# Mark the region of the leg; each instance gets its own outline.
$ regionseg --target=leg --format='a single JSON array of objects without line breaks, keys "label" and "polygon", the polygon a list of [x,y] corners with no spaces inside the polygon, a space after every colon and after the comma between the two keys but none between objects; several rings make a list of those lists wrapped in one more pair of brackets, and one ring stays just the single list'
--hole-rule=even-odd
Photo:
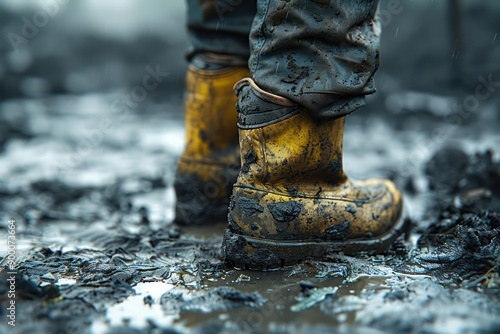
[{"label": "leg", "polygon": [[256,11],[256,0],[188,0],[188,30],[191,47],[189,53],[188,58],[201,53],[207,53],[231,55],[238,56],[246,66],[249,55],[249,35],[251,27]]},{"label": "leg", "polygon": [[309,258],[323,260],[327,259],[327,254],[337,252],[352,254],[384,251],[407,227],[401,218],[403,202],[401,192],[388,180],[373,179],[356,182],[350,180],[344,173],[342,165],[343,116],[364,105],[364,95],[374,92],[372,76],[378,65],[378,24],[376,18],[376,2],[344,1],[291,1],[261,0],[251,35],[252,54],[249,61],[254,80],[248,78],[241,81],[235,86],[238,96],[238,121],[240,144],[243,165],[233,189],[228,218],[229,226],[224,236],[223,249],[226,259],[238,266],[257,268],[275,267]]},{"label": "leg", "polygon": [[250,43],[252,52],[249,63],[255,83],[262,89],[287,98],[305,107],[317,117],[336,117],[345,115],[364,105],[364,96],[375,92],[373,77],[379,63],[379,43],[380,26],[377,16],[378,0],[368,1],[311,0],[307,1],[294,0],[287,2],[279,0],[260,0],[258,4],[258,12],[252,29]]},{"label": "leg", "polygon": [[188,56],[189,66],[186,81],[185,114],[186,120],[186,147],[179,161],[174,185],[177,197],[176,208],[176,222],[183,224],[198,224],[226,220],[230,191],[238,173],[240,162],[236,122],[238,117],[234,107],[237,100],[232,88],[237,81],[249,75],[247,65],[248,53],[248,36],[255,9],[255,1],[249,1],[233,7],[228,7],[230,3],[236,4],[235,1],[219,1],[188,0],[189,12],[188,25],[190,38],[192,45]]}]

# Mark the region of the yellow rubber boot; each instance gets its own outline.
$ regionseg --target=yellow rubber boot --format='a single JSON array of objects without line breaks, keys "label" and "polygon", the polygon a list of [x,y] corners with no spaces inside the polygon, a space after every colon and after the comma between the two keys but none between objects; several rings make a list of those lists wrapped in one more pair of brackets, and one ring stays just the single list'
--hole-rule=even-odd
[{"label": "yellow rubber boot", "polygon": [[225,221],[227,217],[227,210],[231,188],[237,176],[240,165],[237,128],[236,98],[233,91],[233,87],[236,82],[249,74],[247,67],[227,67],[215,70],[203,70],[191,65],[187,71],[185,106],[186,136],[186,145],[183,153],[179,160],[174,186],[177,198],[176,209],[176,222],[183,224],[201,224],[210,222]]},{"label": "yellow rubber boot", "polygon": [[263,91],[250,79],[244,79],[235,86],[239,99],[238,106],[239,116],[238,120],[242,165],[237,181],[233,188],[228,218],[229,224],[224,237],[223,250],[226,260],[236,266],[263,269],[277,267],[308,259],[326,260],[326,255],[341,252],[348,254],[357,254],[361,252],[374,253],[385,250],[407,227],[405,221],[401,218],[403,205],[401,193],[391,181],[383,179],[372,179],[355,182],[350,180],[344,173],[342,165],[342,150],[344,118],[329,120],[315,118],[306,110],[286,99]]}]

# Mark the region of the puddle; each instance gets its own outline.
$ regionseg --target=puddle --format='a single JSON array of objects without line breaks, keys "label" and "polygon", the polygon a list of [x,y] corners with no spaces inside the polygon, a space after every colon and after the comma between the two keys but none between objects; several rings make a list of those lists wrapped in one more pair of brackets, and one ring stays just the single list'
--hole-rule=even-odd
[{"label": "puddle", "polygon": [[92,331],[96,334],[106,334],[112,327],[125,325],[131,328],[142,329],[149,327],[149,324],[154,324],[155,326],[167,328],[172,326],[178,315],[168,315],[164,313],[159,303],[161,296],[173,288],[173,285],[161,282],[148,282],[144,283],[138,283],[134,288],[135,294],[127,298],[123,301],[108,308],[105,316],[105,320],[96,322],[92,326]]}]

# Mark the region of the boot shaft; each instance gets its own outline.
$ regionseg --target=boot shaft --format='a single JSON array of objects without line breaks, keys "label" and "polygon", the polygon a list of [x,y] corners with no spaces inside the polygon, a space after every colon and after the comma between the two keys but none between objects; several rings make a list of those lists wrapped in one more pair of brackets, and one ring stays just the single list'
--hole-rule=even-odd
[{"label": "boot shaft", "polygon": [[209,221],[222,221],[226,219],[230,192],[238,174],[240,163],[237,126],[237,114],[235,109],[236,97],[232,88],[235,82],[249,75],[248,68],[240,66],[230,66],[226,64],[213,66],[209,69],[202,69],[192,64],[188,70],[186,84],[185,109],[186,129],[186,144],[185,149],[178,162],[174,186],[177,198],[176,205],[176,222],[183,224],[205,224]]},{"label": "boot shaft", "polygon": [[238,141],[238,136],[236,124],[237,120],[237,114],[235,110],[236,98],[232,90],[233,84],[249,73],[248,69],[243,67],[233,67],[217,70],[202,70],[190,65],[187,73],[186,82],[185,110],[186,132],[186,146],[183,156],[196,159],[212,159],[220,160],[219,157],[225,153],[233,153]]},{"label": "boot shaft", "polygon": [[[286,181],[288,189],[295,185],[303,191],[317,192],[320,187],[341,185],[346,179],[342,165],[342,146],[344,119],[327,120],[315,118],[307,111],[299,107],[294,107],[286,101],[281,101],[271,94],[261,91],[249,81],[237,85],[239,99],[237,108],[239,112],[238,120],[241,156],[241,168],[239,181],[244,183],[248,180],[254,180],[271,187],[283,188],[279,186]],[[278,120],[271,122],[264,114],[274,114]],[[265,122],[262,127],[256,120],[258,113]]]}]

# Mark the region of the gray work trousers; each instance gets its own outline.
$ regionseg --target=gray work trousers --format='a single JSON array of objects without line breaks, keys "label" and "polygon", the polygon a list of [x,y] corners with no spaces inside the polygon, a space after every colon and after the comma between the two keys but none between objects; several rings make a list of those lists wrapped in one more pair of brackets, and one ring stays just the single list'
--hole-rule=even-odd
[{"label": "gray work trousers", "polygon": [[365,95],[375,93],[373,76],[379,65],[380,32],[381,27],[377,14],[378,0],[188,0],[188,27],[191,45],[189,57],[202,53],[211,53],[231,55],[247,61],[254,80],[259,87],[265,90],[292,100],[310,110],[312,114],[318,117],[334,118],[343,116],[365,105]]}]

